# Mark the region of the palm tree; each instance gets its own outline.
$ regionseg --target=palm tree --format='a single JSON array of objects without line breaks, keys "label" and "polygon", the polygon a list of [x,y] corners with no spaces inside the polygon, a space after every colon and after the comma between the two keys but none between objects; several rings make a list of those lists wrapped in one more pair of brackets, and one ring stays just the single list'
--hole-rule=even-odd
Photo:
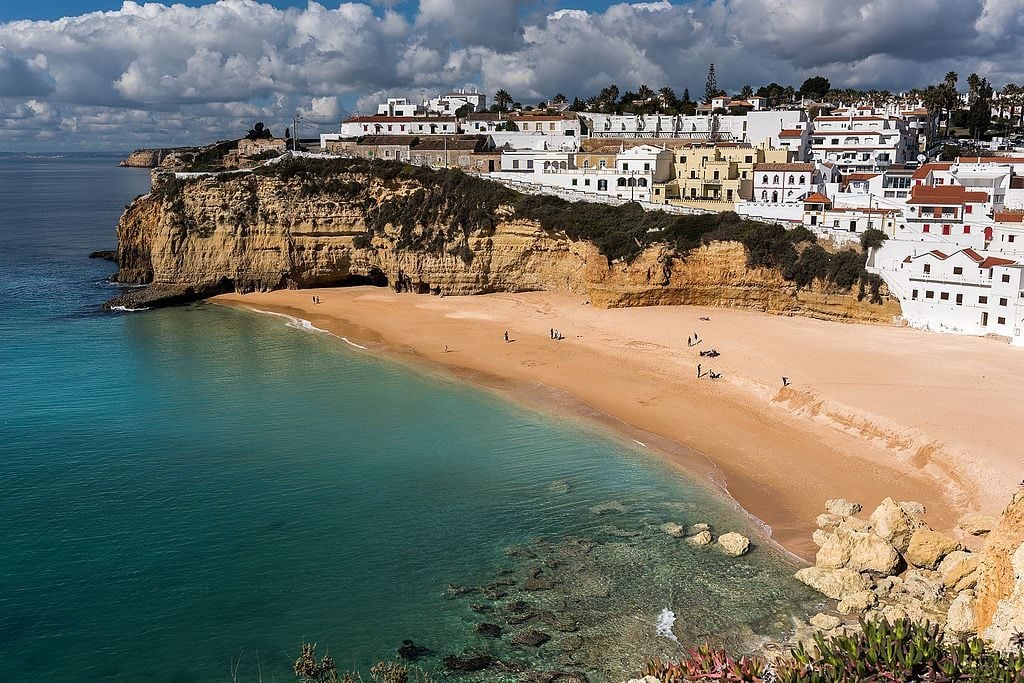
[{"label": "palm tree", "polygon": [[678,107],[679,101],[672,88],[667,86],[659,89],[658,93],[659,95],[661,105],[659,108],[660,111],[674,111]]},{"label": "palm tree", "polygon": [[507,111],[509,106],[513,103],[513,99],[509,93],[504,89],[499,89],[494,96],[494,103],[496,108],[501,111]]}]

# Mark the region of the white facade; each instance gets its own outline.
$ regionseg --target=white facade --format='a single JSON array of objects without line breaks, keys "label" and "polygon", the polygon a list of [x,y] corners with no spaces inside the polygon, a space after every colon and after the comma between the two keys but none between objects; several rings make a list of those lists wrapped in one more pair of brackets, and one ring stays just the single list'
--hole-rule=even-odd
[{"label": "white facade", "polygon": [[851,109],[846,112],[814,118],[811,134],[810,159],[817,162],[832,161],[845,173],[883,170],[893,164],[902,163],[916,156],[917,142],[915,136],[908,132],[906,121],[902,118],[877,112],[868,115]]},{"label": "white facade", "polygon": [[1021,333],[1024,314],[1024,267],[1016,260],[967,249],[950,252],[928,244],[908,252],[906,243],[888,242],[869,256],[868,270],[881,275],[889,287],[900,299],[904,318],[911,326],[936,331],[975,335],[993,334],[1008,337],[1016,344],[1024,343]]},{"label": "white facade", "polygon": [[426,105],[427,112],[446,116],[453,116],[461,108],[467,105],[471,106],[473,112],[483,112],[486,108],[486,94],[465,90],[459,90],[440,95],[429,100]]},{"label": "white facade", "polygon": [[[614,115],[586,112],[579,115],[587,124],[590,137],[635,138],[673,138],[705,140],[711,136],[713,116],[656,115]],[[783,129],[793,129],[806,122],[806,114],[801,111],[753,111],[743,116],[717,116],[719,140],[747,143],[754,146],[767,142],[777,143],[779,134]]]},{"label": "white facade", "polygon": [[405,98],[388,98],[386,102],[378,105],[377,115],[382,116],[397,117],[412,117],[420,115],[424,113],[421,107]]},{"label": "white facade", "polygon": [[760,163],[753,166],[753,201],[765,204],[798,204],[807,196],[820,189],[821,179],[813,164],[807,163]]},{"label": "white facade", "polygon": [[576,116],[548,115],[512,115],[507,118],[512,121],[519,132],[568,137],[578,137],[580,132],[580,123]]},{"label": "white facade", "polygon": [[367,135],[454,135],[459,133],[459,128],[457,120],[453,118],[437,117],[424,117],[384,116],[354,116],[341,123],[340,134],[342,138],[355,138]]}]

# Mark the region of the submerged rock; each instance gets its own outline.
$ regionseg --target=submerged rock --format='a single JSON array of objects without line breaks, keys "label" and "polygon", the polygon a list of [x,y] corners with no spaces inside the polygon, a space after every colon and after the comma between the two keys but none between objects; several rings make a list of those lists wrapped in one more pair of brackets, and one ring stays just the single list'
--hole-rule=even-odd
[{"label": "submerged rock", "polygon": [[453,599],[480,592],[479,588],[466,586],[458,584],[450,584],[444,593],[444,597],[448,599]]},{"label": "submerged rock", "polygon": [[513,638],[513,642],[521,646],[534,647],[538,647],[548,642],[552,637],[548,634],[540,631],[532,630],[518,632]]},{"label": "submerged rock", "polygon": [[495,663],[495,659],[491,655],[485,654],[470,654],[464,653],[461,655],[450,655],[445,657],[442,661],[443,666],[450,671],[469,672],[480,671],[490,667]]},{"label": "submerged rock", "polygon": [[589,508],[592,513],[602,515],[612,513],[623,513],[628,512],[628,507],[619,501],[608,501],[593,506]]},{"label": "submerged rock", "polygon": [[476,633],[489,638],[499,638],[502,634],[502,629],[499,625],[487,622],[477,623],[474,629]]},{"label": "submerged rock", "polygon": [[478,613],[485,613],[493,611],[493,606],[486,604],[479,603],[475,603],[470,605],[470,609]]},{"label": "submerged rock", "polygon": [[701,547],[709,545],[713,542],[712,534],[707,530],[702,530],[696,534],[687,538],[687,542],[695,546]]},{"label": "submerged rock", "polygon": [[398,653],[401,658],[410,661],[415,661],[425,656],[432,654],[432,650],[426,647],[416,645],[412,640],[404,640],[402,644],[398,649]]},{"label": "submerged rock", "polygon": [[817,567],[807,567],[796,572],[795,577],[802,582],[827,596],[837,600],[841,600],[850,595],[866,590],[870,587],[870,581],[859,573],[849,569],[824,569]]},{"label": "submerged rock", "polygon": [[661,531],[671,536],[678,538],[685,536],[685,527],[675,522],[667,522],[659,526]]}]

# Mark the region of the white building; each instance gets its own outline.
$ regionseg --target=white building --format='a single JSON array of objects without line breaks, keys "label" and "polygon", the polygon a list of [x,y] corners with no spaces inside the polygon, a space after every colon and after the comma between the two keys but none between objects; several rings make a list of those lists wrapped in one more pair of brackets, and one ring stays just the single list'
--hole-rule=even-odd
[{"label": "white building", "polygon": [[406,98],[388,98],[386,102],[378,105],[377,116],[400,117],[414,117],[425,113],[419,105],[411,102]]},{"label": "white building", "polygon": [[801,111],[752,111],[742,116],[721,115],[716,117],[708,116],[656,115],[614,115],[586,112],[579,115],[584,121],[590,137],[629,138],[666,138],[706,140],[712,136],[713,123],[717,118],[717,139],[721,141],[745,143],[754,146],[769,142],[778,147],[779,132],[786,129],[794,129],[806,124],[806,114]]},{"label": "white building", "polygon": [[776,204],[798,204],[807,196],[821,189],[822,179],[814,164],[794,162],[792,163],[760,163],[754,165],[752,199],[758,202]]},{"label": "white building", "polygon": [[462,89],[450,92],[431,99],[427,102],[425,108],[428,113],[446,116],[454,116],[457,111],[468,104],[473,112],[483,112],[486,108],[486,95],[475,91]]},{"label": "white building", "polygon": [[453,117],[421,117],[373,115],[369,116],[353,116],[341,123],[340,138],[354,138],[366,135],[454,135],[459,133],[458,121]]},{"label": "white building", "polygon": [[916,137],[908,132],[906,121],[902,117],[891,116],[876,112],[868,114],[852,109],[831,115],[814,118],[811,134],[810,159],[817,162],[832,161],[845,173],[883,170],[893,164],[899,164],[916,157],[917,144]]},{"label": "white building", "polygon": [[992,255],[969,248],[945,251],[926,247],[907,254],[905,244],[889,241],[869,255],[868,270],[879,274],[900,300],[904,318],[910,326],[936,331],[975,335],[994,334],[1010,338],[1015,345],[1024,343],[1021,333],[1024,314],[1024,266],[1016,259]]}]

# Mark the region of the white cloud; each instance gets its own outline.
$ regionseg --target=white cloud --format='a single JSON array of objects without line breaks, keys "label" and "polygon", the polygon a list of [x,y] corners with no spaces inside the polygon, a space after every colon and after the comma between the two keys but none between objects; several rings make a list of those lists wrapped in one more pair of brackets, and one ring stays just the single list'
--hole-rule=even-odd
[{"label": "white cloud", "polygon": [[716,63],[720,85],[731,90],[772,81],[797,85],[809,75],[824,74],[836,85],[897,89],[938,81],[946,71],[977,72],[998,84],[1024,81],[1024,0],[716,0],[619,2],[602,11],[559,10],[557,0],[369,0],[283,10],[252,0],[223,0],[198,7],[127,2],[118,10],[48,21],[0,23],[0,148],[55,142],[81,148],[176,143],[235,135],[259,118],[282,129],[298,110],[310,121],[332,127],[346,109],[367,110],[388,94],[422,99],[439,90],[475,83],[489,93],[503,87],[526,104],[559,92],[585,97],[614,82],[624,91],[644,83],[701,93],[708,62]]}]

